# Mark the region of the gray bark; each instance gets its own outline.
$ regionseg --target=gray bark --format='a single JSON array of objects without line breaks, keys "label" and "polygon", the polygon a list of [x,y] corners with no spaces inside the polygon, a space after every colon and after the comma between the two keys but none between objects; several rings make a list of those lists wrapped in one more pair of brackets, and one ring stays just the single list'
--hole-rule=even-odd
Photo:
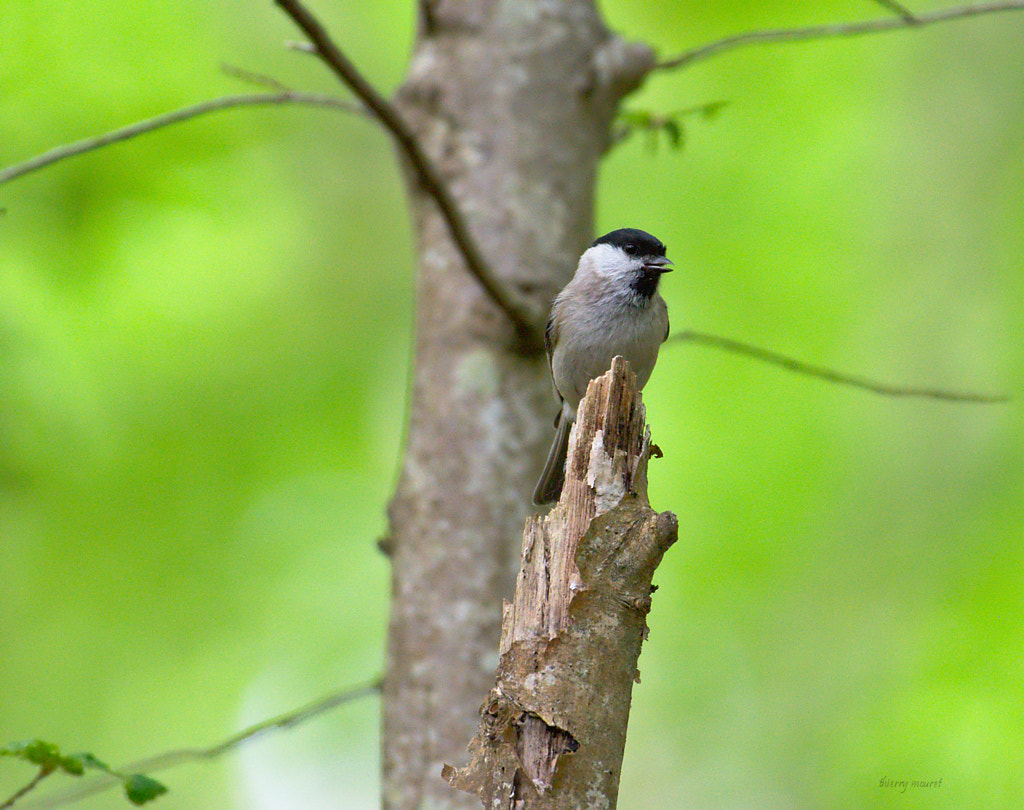
[{"label": "gray bark", "polygon": [[[549,441],[554,407],[543,354],[517,339],[515,331],[466,271],[432,203],[410,178],[410,199],[418,240],[417,322],[409,424],[400,479],[389,510],[392,595],[382,716],[383,804],[390,810],[478,806],[478,800],[455,791],[440,778],[444,762],[462,762],[497,663],[502,599],[512,595],[522,525],[530,510],[530,493]],[[498,277],[532,304],[541,329],[551,298],[570,277],[579,255],[592,236],[593,195],[599,159],[607,146],[617,102],[640,83],[654,61],[647,46],[628,44],[606,31],[592,3],[581,0],[536,0],[460,2],[423,2],[420,35],[397,103],[440,169]]]}]

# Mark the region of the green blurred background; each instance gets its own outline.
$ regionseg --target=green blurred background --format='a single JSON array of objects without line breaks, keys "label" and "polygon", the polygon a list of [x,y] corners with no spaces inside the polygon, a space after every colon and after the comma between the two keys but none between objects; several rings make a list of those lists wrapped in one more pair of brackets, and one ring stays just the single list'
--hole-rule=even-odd
[{"label": "green blurred background", "polygon": [[[872,397],[687,344],[668,345],[645,397],[656,440],[667,456],[651,465],[651,503],[680,515],[680,541],[663,563],[632,716],[620,808],[1024,807],[1022,606],[1024,303],[1024,13],[853,40],[750,48],[650,80],[629,106],[663,112],[721,99],[731,102],[715,121],[691,121],[682,153],[629,141],[605,160],[599,189],[598,232],[632,224],[660,235],[679,269],[664,284],[675,329],[696,328],[893,382],[1014,393],[1012,406],[953,405]],[[40,736],[118,763],[177,747],[203,745],[380,670],[388,594],[387,564],[375,549],[400,450],[412,313],[410,229],[390,145],[375,125],[330,111],[276,108],[227,111],[60,164],[0,188],[0,453],[0,741]],[[0,11],[0,165],[188,103],[250,88],[219,72],[223,62],[270,74],[299,89],[336,91],[315,60],[280,47],[298,34],[270,4],[91,3],[74,13],[53,0],[15,0]],[[274,734],[214,763],[167,771],[161,808],[369,808],[377,806],[377,703],[368,698],[291,731]],[[685,4],[604,2],[613,29],[652,42],[664,56],[744,30],[884,17],[872,2]],[[400,83],[414,30],[409,2],[318,5],[330,30],[383,90]],[[29,767],[0,761],[4,796],[30,777]],[[930,789],[880,787],[880,779],[943,780]],[[78,804],[85,809],[128,806],[111,792]],[[387,257],[366,252],[384,233],[393,241]]]}]

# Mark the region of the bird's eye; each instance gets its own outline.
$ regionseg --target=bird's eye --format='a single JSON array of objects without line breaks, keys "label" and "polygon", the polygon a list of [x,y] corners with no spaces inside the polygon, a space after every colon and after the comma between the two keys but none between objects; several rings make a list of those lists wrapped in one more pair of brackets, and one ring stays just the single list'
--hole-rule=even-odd
[{"label": "bird's eye", "polygon": [[625,252],[629,255],[637,255],[637,247],[634,243],[629,243],[624,246]]}]

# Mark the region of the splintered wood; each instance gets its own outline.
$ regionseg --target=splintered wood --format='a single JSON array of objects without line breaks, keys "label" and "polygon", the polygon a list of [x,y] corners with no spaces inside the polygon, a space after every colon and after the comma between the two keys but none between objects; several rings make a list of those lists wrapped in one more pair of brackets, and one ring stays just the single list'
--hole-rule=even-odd
[{"label": "splintered wood", "polygon": [[650,444],[643,406],[627,361],[616,356],[608,373],[592,381],[580,406],[570,442],[565,484],[559,504],[546,516],[530,518],[524,533],[522,563],[513,604],[505,603],[497,680],[481,711],[481,728],[469,747],[472,762],[460,770],[446,765],[442,775],[455,787],[478,794],[486,808],[611,808],[615,806],[633,682],[639,678],[636,665],[646,628],[654,571],[678,532],[673,513],[657,513],[647,504],[646,473]]}]

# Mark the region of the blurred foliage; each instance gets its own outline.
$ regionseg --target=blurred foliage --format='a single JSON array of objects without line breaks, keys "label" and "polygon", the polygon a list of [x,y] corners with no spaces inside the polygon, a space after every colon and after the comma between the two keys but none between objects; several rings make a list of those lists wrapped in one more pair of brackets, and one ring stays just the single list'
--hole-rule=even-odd
[{"label": "blurred foliage", "polygon": [[[375,549],[400,447],[413,308],[413,254],[399,175],[388,140],[373,125],[325,110],[273,108],[228,111],[67,162],[0,188],[0,579],[0,738],[82,739],[117,763],[218,738],[380,670],[388,592],[387,567]],[[1024,802],[1017,752],[1024,698],[1019,656],[1024,520],[1024,425],[1019,408],[891,401],[828,386],[694,346],[669,345],[645,394],[654,435],[667,457],[651,464],[652,503],[680,514],[680,542],[663,563],[635,702],[619,806],[818,808],[832,806],[1014,807]],[[659,234],[679,270],[664,285],[674,323],[892,382],[1019,393],[1024,375],[1024,72],[1024,14],[858,39],[747,49],[650,79],[628,108],[675,111],[727,97],[728,113],[712,123],[687,118],[685,150],[646,150],[642,137],[624,142],[604,163],[598,195],[598,232],[630,224]],[[224,61],[301,90],[337,91],[315,60],[280,47],[297,34],[272,6],[93,3],[74,15],[52,0],[16,0],[5,7],[0,82],[0,164],[204,98],[247,89],[218,69]],[[294,731],[266,738],[213,766],[189,768],[163,808],[377,806],[376,703],[366,700]],[[885,12],[871,4],[611,2],[602,5],[614,30],[652,42],[664,56],[744,30],[868,18]],[[353,58],[387,92],[401,80],[414,31],[410,4],[385,2],[317,9]],[[942,780],[942,786],[899,793],[886,780]],[[19,786],[0,773],[0,795]],[[103,795],[78,806],[110,807]]]},{"label": "blurred foliage", "polygon": [[664,136],[668,146],[674,149],[680,149],[685,143],[686,135],[685,118],[698,116],[705,121],[713,120],[728,102],[724,101],[714,101],[684,109],[661,114],[650,110],[624,109],[618,113],[613,131],[613,140],[620,142],[628,139],[637,133],[645,133],[647,147],[654,152],[659,144],[660,136]]},{"label": "blurred foliage", "polygon": [[73,776],[81,776],[89,769],[101,771],[113,777],[122,784],[127,799],[136,806],[145,804],[168,792],[167,788],[159,782],[143,774],[124,775],[116,772],[90,753],[62,754],[56,745],[39,739],[17,742],[0,747],[0,757],[12,757],[36,765],[39,769],[36,777],[3,802],[2,807],[11,807],[32,790],[45,778],[54,773],[60,772]]}]

